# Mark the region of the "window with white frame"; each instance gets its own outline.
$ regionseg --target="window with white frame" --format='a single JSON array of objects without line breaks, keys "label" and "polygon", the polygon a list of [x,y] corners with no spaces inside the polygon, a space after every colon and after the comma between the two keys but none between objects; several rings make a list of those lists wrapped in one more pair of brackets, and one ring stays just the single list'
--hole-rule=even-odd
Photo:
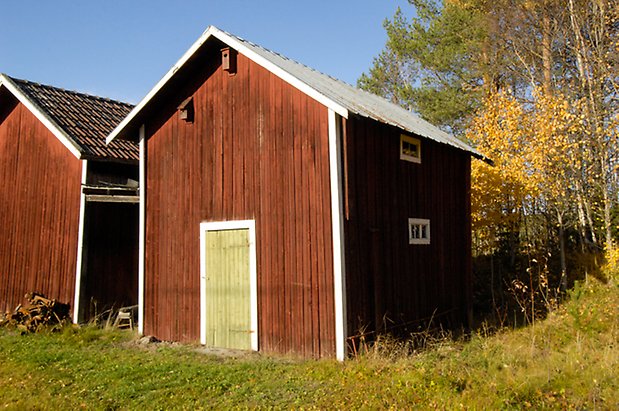
[{"label": "window with white frame", "polygon": [[403,160],[417,163],[421,163],[421,143],[419,139],[409,136],[402,134],[400,137],[400,159]]},{"label": "window with white frame", "polygon": [[408,218],[409,240],[409,244],[430,244],[430,219]]}]

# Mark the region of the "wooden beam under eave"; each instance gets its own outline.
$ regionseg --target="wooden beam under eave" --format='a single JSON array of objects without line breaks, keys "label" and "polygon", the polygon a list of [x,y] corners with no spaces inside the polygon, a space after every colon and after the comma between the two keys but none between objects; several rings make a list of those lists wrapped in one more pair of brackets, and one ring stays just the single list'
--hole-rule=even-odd
[{"label": "wooden beam under eave", "polygon": [[119,203],[133,203],[138,204],[140,200],[138,196],[125,196],[103,195],[86,195],[86,202],[96,202]]}]

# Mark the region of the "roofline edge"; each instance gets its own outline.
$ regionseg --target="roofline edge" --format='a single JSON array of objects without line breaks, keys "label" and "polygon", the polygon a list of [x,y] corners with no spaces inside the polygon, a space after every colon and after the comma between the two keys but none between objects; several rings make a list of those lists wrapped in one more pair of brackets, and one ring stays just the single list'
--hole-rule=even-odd
[{"label": "roofline edge", "polygon": [[40,121],[44,124],[53,135],[79,160],[84,159],[79,145],[73,141],[68,134],[63,131],[58,124],[43,112],[38,105],[29,98],[14,82],[9,76],[2,73],[0,73],[0,87],[4,86]]},{"label": "roofline edge", "polygon": [[202,34],[172,67],[131,111],[119,125],[110,133],[106,139],[106,143],[108,144],[120,135],[134,120],[137,116],[159,92],[165,85],[203,45],[209,38],[214,37],[239,51],[255,63],[261,66],[271,72],[278,77],[325,106],[333,110],[344,118],[348,118],[349,110],[321,93],[278,66],[270,62],[244,45],[233,36],[211,25]]}]

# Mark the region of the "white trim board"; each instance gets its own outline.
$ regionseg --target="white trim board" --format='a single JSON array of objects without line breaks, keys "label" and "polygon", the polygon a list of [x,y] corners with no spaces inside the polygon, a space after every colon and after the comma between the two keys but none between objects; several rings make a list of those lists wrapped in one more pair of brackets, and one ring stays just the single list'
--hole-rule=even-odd
[{"label": "white trim board", "polygon": [[138,334],[144,334],[145,303],[145,252],[146,212],[146,188],[147,190],[146,178],[147,141],[145,137],[145,125],[140,126],[139,155],[139,231],[138,235],[139,239],[138,260]]},{"label": "white trim board", "polygon": [[48,129],[76,158],[81,159],[81,153],[79,148],[65,132],[52,120],[27,96],[19,88],[9,77],[3,74],[0,74],[0,87],[4,86],[40,121],[45,125]]},{"label": "white trim board", "polygon": [[[74,311],[73,316],[73,323],[78,324],[83,308],[80,303],[81,295],[81,284],[83,272],[84,260],[84,237],[85,219],[86,195],[81,191],[80,198],[80,207],[79,218],[78,239],[76,269],[75,284],[74,299],[74,303],[73,307]],[[87,181],[87,175],[88,161],[82,159],[82,171],[81,184],[84,185]]]},{"label": "white trim board", "polygon": [[206,344],[206,274],[206,233],[209,231],[220,231],[225,230],[248,229],[249,233],[249,253],[250,285],[250,316],[251,338],[251,349],[258,352],[258,342],[259,332],[258,327],[257,292],[257,269],[255,220],[236,220],[233,221],[202,222],[200,225],[200,340],[201,344]]},{"label": "white trim board", "polygon": [[341,172],[342,168],[341,155],[341,119],[335,111],[329,109],[328,116],[329,144],[329,162],[331,197],[332,233],[333,260],[335,321],[336,351],[336,358],[340,361],[344,361],[346,354],[346,342],[347,332],[346,306],[345,267],[344,227]]},{"label": "white trim board", "polygon": [[196,42],[190,47],[176,63],[134,108],[127,116],[110,134],[105,140],[108,144],[118,136],[148,104],[168,82],[200,48],[213,36],[226,44],[286,82],[345,118],[348,118],[348,109],[324,95],[299,79],[255,52],[249,48],[235,37],[213,26],[209,26]]}]

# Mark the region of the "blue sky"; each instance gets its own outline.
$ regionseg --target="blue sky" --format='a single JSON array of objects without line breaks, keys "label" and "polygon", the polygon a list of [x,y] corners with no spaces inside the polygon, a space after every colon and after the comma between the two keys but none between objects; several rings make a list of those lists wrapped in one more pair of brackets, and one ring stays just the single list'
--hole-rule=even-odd
[{"label": "blue sky", "polygon": [[209,25],[213,25],[354,85],[358,77],[370,67],[372,60],[383,48],[387,37],[381,23],[393,15],[398,6],[409,13],[411,8],[406,0],[313,0],[309,1],[187,0],[98,0],[4,0],[0,20],[0,72],[15,77],[135,103],[143,97],[182,55]]}]

